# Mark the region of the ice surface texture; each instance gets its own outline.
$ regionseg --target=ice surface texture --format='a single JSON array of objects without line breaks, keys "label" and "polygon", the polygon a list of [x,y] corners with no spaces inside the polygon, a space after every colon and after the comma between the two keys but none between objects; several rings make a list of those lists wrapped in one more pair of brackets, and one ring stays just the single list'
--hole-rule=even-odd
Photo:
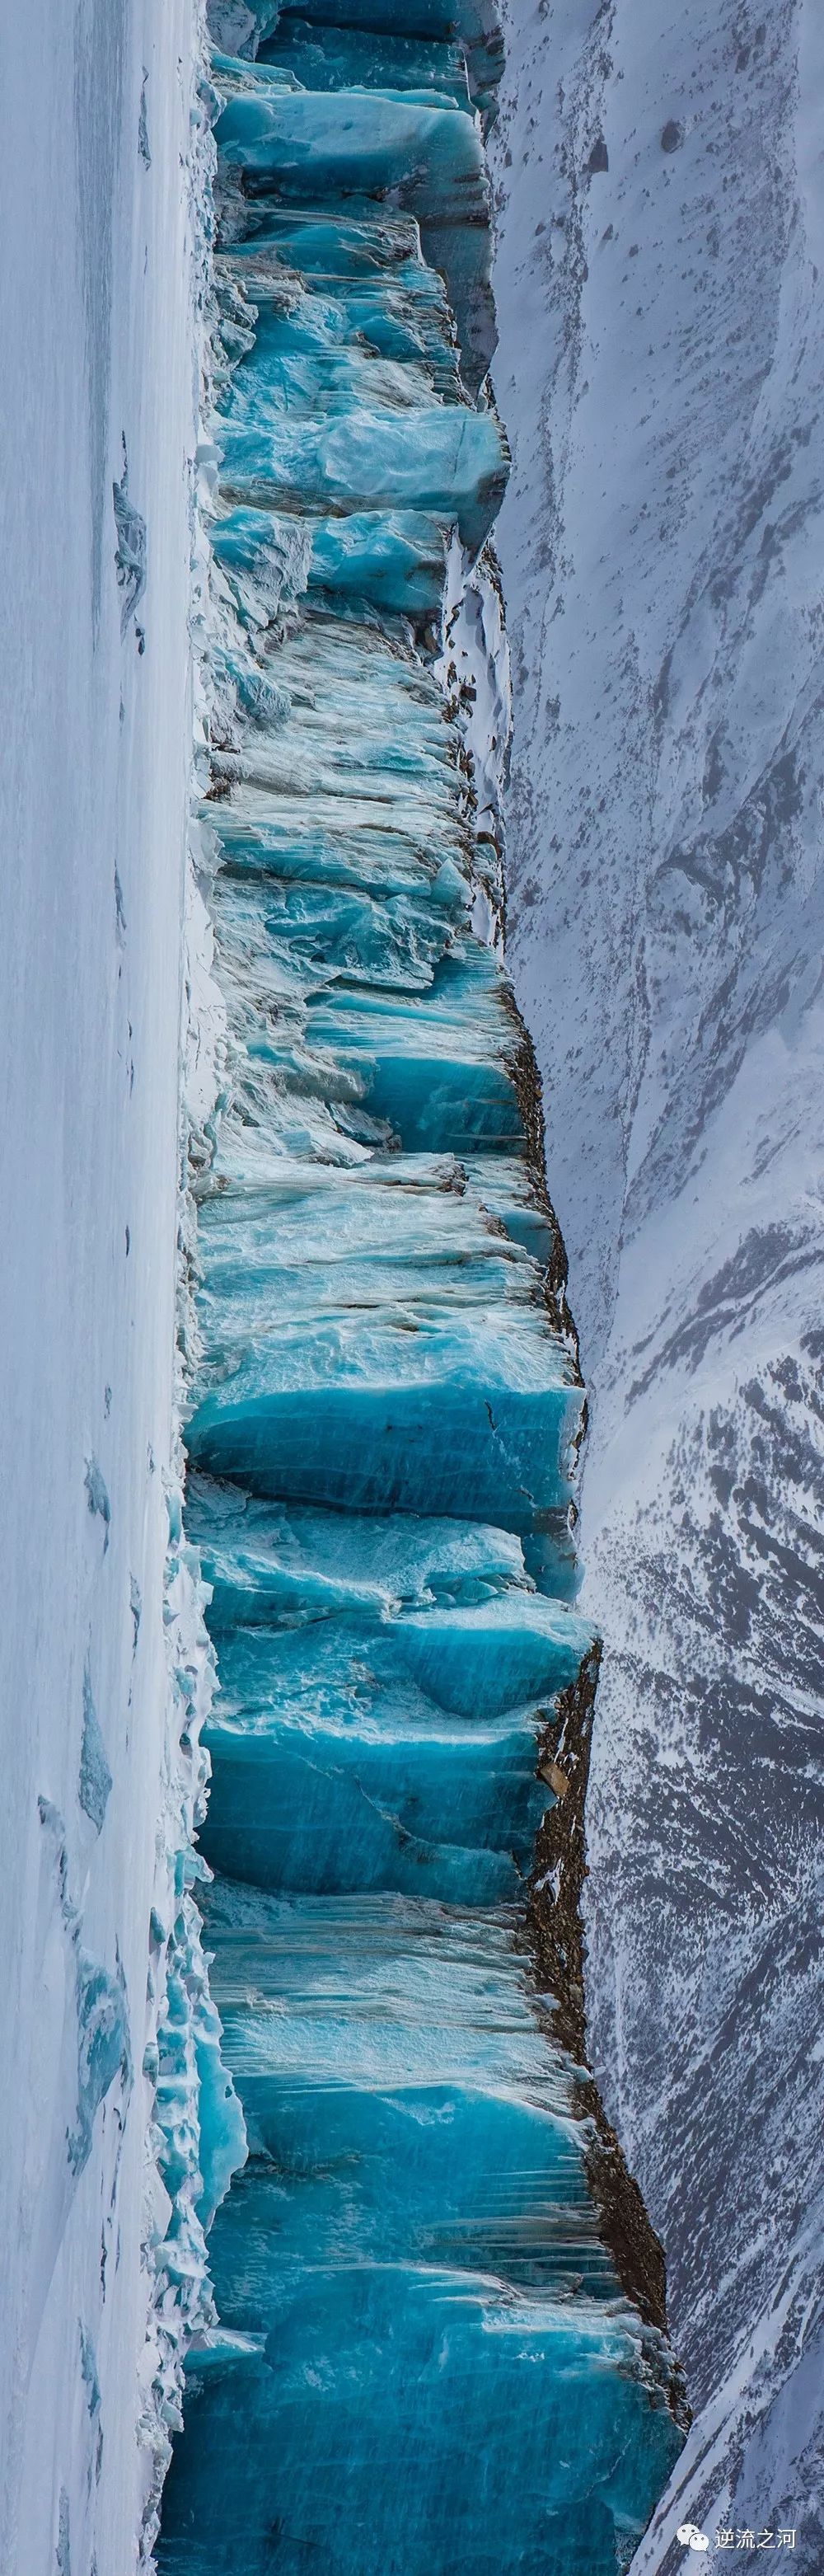
[{"label": "ice surface texture", "polygon": [[220,2324],[192,2349],[185,2420],[167,2487],[159,2555],[163,2576],[294,2576],[315,2563],[340,2576],[539,2576],[551,2563],[590,2576],[625,2565],[678,2449],[662,2342],[622,2296],[587,2178],[592,2131],[527,1954],[525,1886],[549,1793],[536,1762],[541,1719],[576,1677],[592,1633],[576,1613],[568,1512],[583,1396],[557,1274],[557,1245],[525,1124],[533,1115],[528,1051],[495,950],[470,925],[480,896],[493,929],[498,853],[479,837],[464,735],[443,694],[436,616],[454,529],[473,552],[484,545],[506,476],[503,434],[478,381],[489,250],[482,134],[469,100],[492,31],[468,24],[464,46],[432,5],[410,35],[363,7],[349,28],[281,17],[257,61],[219,62],[218,385],[212,589],[214,708],[208,800],[216,971],[227,1009],[226,1067],[216,1147],[199,1191],[198,1361],[189,1424],[188,1528],[209,1587],[220,1687],[205,1733],[214,1773],[202,1849],[216,1876],[205,1901],[214,1997],[247,2127],[249,2158],[214,2220],[210,2250]]},{"label": "ice surface texture", "polygon": [[[181,925],[190,732],[188,634],[201,216],[209,141],[198,83],[196,7],[172,0],[150,20],[141,0],[84,0],[56,12],[37,1],[4,19],[0,167],[5,274],[0,485],[13,504],[4,517],[0,684],[4,713],[0,837],[5,852],[0,1074],[7,1253],[0,1276],[0,1419],[3,1425],[2,1541],[6,1591],[0,1648],[4,1827],[0,1903],[3,2153],[0,2162],[0,2566],[8,2576],[123,2576],[149,2541],[179,2382],[182,2339],[205,2303],[195,2039],[207,1998],[190,1893],[175,1884],[197,1758],[188,1727],[195,1638],[172,1578],[164,1595],[168,1492],[175,1475],[173,1382]],[[157,2169],[173,2120],[167,2054],[185,2058],[189,2163],[171,2196]],[[192,2010],[186,2046],[167,2032],[166,2000],[179,1977]],[[151,166],[139,145],[143,106]]]}]

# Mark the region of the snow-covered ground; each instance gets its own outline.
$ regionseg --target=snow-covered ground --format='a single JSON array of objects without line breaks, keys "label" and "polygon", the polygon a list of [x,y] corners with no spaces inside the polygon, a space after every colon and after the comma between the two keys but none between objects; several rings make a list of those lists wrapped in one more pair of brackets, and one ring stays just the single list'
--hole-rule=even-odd
[{"label": "snow-covered ground", "polygon": [[[196,421],[189,174],[195,11],[190,0],[79,0],[76,9],[33,0],[6,12],[0,104],[3,396],[0,424],[0,819],[4,884],[0,1016],[4,1245],[0,1292],[3,1805],[0,2258],[2,2264],[0,2565],[11,2576],[127,2576],[151,2465],[136,2440],[148,2284],[140,2266],[146,2120],[152,2096],[143,2075],[149,1930],[168,1705],[162,1595],[172,1437],[181,912],[191,718],[188,633],[190,498]],[[128,478],[116,525],[112,483],[123,481],[125,440]],[[140,590],[142,520],[146,529],[146,585]]]},{"label": "snow-covered ground", "polygon": [[565,1235],[592,1417],[583,1493],[584,1601],[606,1633],[589,1811],[589,2007],[596,2068],[668,2255],[671,2333],[687,2369],[696,2426],[637,2566],[648,2572],[682,2563],[674,2526],[797,2533],[795,2563],[814,2576],[824,2563],[820,2462],[822,2368],[820,2140],[824,1435],[821,1399],[822,998],[824,183],[824,20],[816,0],[507,0],[508,66],[493,153],[498,217],[496,389],[515,457],[498,533],[512,650],[515,725],[509,807],[508,961],[545,1077],[550,1185]]}]

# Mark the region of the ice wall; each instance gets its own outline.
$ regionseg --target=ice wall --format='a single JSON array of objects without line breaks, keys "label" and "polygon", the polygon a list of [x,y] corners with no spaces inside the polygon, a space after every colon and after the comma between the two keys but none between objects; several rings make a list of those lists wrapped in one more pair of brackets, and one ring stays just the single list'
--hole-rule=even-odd
[{"label": "ice wall", "polygon": [[204,1895],[212,1987],[246,2124],[248,2159],[214,2221],[209,2246],[220,2324],[196,2337],[157,2553],[163,2576],[256,2576],[321,2564],[344,2576],[564,2569],[591,2576],[626,2565],[680,2445],[653,2240],[579,2059],[581,1800],[591,1715],[592,1631],[577,1615],[570,1510],[583,1400],[557,1233],[542,1183],[540,1110],[531,1057],[500,963],[498,782],[505,749],[507,686],[497,571],[486,544],[506,479],[506,448],[485,380],[492,330],[483,117],[500,63],[495,28],[478,13],[453,26],[432,0],[406,28],[363,0],[339,27],[329,9],[215,11],[217,89],[216,405],[211,456],[211,711],[204,746],[201,866],[227,1023],[220,1117],[200,1181],[187,1522],[207,1583],[221,1689],[205,1728],[213,1779],[201,1847],[215,1877]]}]

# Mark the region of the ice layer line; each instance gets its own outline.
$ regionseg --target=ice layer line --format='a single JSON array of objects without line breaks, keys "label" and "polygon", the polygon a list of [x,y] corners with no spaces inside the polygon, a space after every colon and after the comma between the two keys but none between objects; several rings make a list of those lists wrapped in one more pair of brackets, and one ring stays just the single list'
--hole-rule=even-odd
[{"label": "ice layer line", "polygon": [[441,613],[447,550],[495,582],[486,548],[507,467],[486,373],[492,342],[484,130],[501,53],[482,0],[451,18],[440,0],[390,13],[384,0],[309,0],[298,15],[257,1],[214,12],[218,144],[210,768],[202,825],[228,1049],[213,1153],[199,1191],[198,1359],[188,1430],[188,1528],[208,1581],[220,1686],[209,1729],[206,1932],[227,2060],[243,2107],[249,2150],[209,2238],[220,2325],[190,2356],[185,2419],[167,2486],[158,2565],[171,2576],[605,2576],[626,2566],[678,2449],[661,2342],[622,2292],[591,2187],[592,2125],[529,1948],[526,1899],[538,1831],[556,1796],[538,1752],[592,1642],[576,1611],[569,1509],[583,1398],[539,1162],[532,1063],[494,943],[499,853],[481,833]]}]

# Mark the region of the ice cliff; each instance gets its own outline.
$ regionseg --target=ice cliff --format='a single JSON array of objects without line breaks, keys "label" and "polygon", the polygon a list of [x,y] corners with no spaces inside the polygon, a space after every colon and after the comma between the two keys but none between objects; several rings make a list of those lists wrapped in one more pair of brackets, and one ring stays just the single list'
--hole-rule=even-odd
[{"label": "ice cliff", "polygon": [[682,2444],[657,2245],[582,2060],[582,1809],[597,1654],[578,1607],[570,1509],[584,1402],[557,1230],[546,1196],[534,1061],[500,963],[500,784],[510,719],[499,579],[488,539],[505,487],[508,453],[486,377],[494,338],[484,131],[501,64],[496,23],[471,4],[458,24],[433,0],[405,21],[371,0],[291,11],[214,7],[218,227],[214,266],[214,413],[200,459],[211,550],[198,868],[224,1021],[216,1112],[195,1162],[186,1529],[203,1571],[220,1687],[203,1732],[213,1771],[201,1849],[213,1877],[202,1893],[212,1986],[249,2151],[214,2219],[208,2246],[219,2320],[196,2333],[157,2551],[161,2576],[252,2576],[322,2564],[342,2576],[564,2569],[595,2576],[626,2566]]},{"label": "ice cliff", "polygon": [[592,1410],[583,1492],[584,1604],[605,1634],[588,1815],[588,1993],[595,2066],[667,2252],[671,2324],[697,2420],[638,2570],[675,2567],[677,2522],[761,2532],[795,2527],[809,2567],[821,2565],[821,1987],[820,1983],[822,1603],[821,1257],[822,357],[824,31],[811,0],[696,0],[686,11],[648,0],[508,2],[500,117],[491,142],[497,210],[498,399],[509,428],[514,467],[498,526],[514,673],[514,737],[508,806],[508,961],[544,1076],[549,1156]]}]

